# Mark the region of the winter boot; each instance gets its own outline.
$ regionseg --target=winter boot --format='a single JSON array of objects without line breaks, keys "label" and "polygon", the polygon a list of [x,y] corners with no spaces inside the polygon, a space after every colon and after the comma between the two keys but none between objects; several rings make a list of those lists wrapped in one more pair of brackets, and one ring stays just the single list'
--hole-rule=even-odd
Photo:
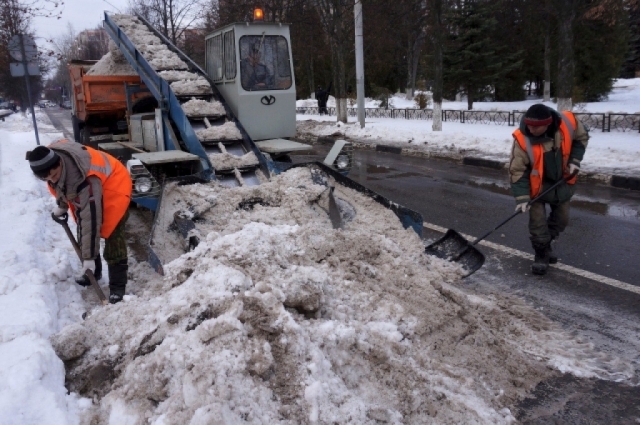
[{"label": "winter boot", "polygon": [[[95,267],[94,276],[97,282],[102,278],[102,259],[99,253],[95,260]],[[89,280],[85,274],[83,274],[75,278],[75,282],[83,287],[87,287],[91,284]]]},{"label": "winter boot", "polygon": [[110,292],[109,301],[112,305],[122,301],[125,292],[127,281],[128,263],[126,258],[113,265],[108,265],[109,273],[109,284]]},{"label": "winter boot", "polygon": [[545,275],[547,271],[549,263],[549,245],[547,245],[540,247],[535,248],[535,257],[534,262],[531,267],[533,274],[538,275]]},{"label": "winter boot", "polygon": [[556,240],[552,239],[550,243],[548,248],[549,260],[549,264],[556,264],[558,261],[557,253],[553,250]]}]

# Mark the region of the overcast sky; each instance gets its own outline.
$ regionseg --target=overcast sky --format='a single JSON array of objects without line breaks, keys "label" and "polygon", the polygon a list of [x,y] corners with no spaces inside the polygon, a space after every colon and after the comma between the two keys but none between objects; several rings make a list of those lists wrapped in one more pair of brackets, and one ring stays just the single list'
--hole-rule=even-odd
[{"label": "overcast sky", "polygon": [[46,40],[51,39],[55,39],[67,31],[68,24],[71,23],[76,33],[86,29],[91,29],[102,24],[105,10],[109,12],[124,12],[128,6],[128,0],[64,0],[64,7],[61,19],[49,18],[35,18],[32,27],[34,29],[37,37],[37,43],[42,49],[46,44]]}]

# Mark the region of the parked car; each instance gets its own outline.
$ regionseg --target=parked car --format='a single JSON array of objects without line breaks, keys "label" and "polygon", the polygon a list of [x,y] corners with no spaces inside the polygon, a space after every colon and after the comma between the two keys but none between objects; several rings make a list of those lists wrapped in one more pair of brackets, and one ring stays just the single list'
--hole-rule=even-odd
[{"label": "parked car", "polygon": [[71,102],[69,100],[65,100],[64,102],[63,100],[61,107],[65,109],[71,109]]}]

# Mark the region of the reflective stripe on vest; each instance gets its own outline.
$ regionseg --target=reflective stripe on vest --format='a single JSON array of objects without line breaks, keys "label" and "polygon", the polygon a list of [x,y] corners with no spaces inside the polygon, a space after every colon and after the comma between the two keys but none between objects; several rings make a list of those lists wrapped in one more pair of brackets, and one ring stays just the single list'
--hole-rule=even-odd
[{"label": "reflective stripe on vest", "polygon": [[[533,145],[529,137],[518,129],[512,134],[518,142],[521,148],[526,151],[530,161],[531,166],[530,183],[530,197],[534,199],[542,190],[542,186],[544,166],[543,156],[544,152],[542,144]],[[561,149],[563,162],[563,176],[567,176],[567,167],[576,125],[575,118],[571,112],[566,111],[560,114],[562,121],[559,129],[562,135]],[[568,184],[574,184],[577,178],[575,177],[567,181]]]},{"label": "reflective stripe on vest", "polygon": [[104,167],[100,167],[99,165],[95,164],[92,162],[90,166],[90,170],[93,171],[104,174],[107,179],[110,175],[111,175],[112,171],[111,165],[108,159],[103,152],[97,151],[102,157],[104,161],[105,165]]}]

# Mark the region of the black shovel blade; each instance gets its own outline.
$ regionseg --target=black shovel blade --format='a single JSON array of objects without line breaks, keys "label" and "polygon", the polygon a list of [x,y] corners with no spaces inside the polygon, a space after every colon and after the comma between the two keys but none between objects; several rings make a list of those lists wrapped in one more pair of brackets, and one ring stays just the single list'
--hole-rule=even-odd
[{"label": "black shovel blade", "polygon": [[449,229],[444,236],[425,248],[425,253],[444,259],[458,263],[465,271],[464,277],[468,277],[483,266],[485,259],[484,255],[461,235],[453,229]]}]

